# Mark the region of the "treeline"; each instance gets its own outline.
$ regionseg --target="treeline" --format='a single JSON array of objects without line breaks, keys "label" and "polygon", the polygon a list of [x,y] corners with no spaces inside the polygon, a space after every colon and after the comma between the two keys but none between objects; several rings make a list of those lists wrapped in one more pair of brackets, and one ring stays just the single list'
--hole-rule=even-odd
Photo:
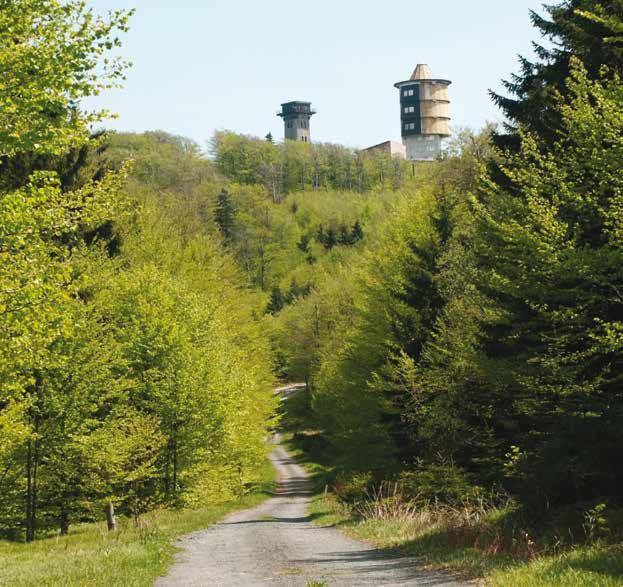
[{"label": "treeline", "polygon": [[619,1],[572,0],[548,7],[549,20],[532,16],[538,29],[556,42],[555,49],[540,48],[538,63],[523,62],[523,69],[508,86],[512,97],[498,98],[511,119],[507,130],[492,137],[498,149],[485,137],[464,135],[444,160],[430,165],[427,187],[418,189],[387,222],[380,246],[368,251],[353,267],[339,269],[320,283],[310,295],[283,310],[275,321],[275,339],[288,373],[309,381],[316,427],[326,430],[332,451],[338,452],[345,467],[403,479],[412,494],[434,500],[480,498],[504,492],[515,497],[523,509],[541,514],[572,505],[582,513],[597,505],[607,527],[610,511],[620,507],[623,494],[622,430],[623,412],[623,196],[623,85],[621,81],[623,4]]},{"label": "treeline", "polygon": [[329,190],[365,192],[375,189],[399,189],[405,185],[412,173],[411,163],[385,154],[363,152],[332,144],[314,144],[292,141],[276,144],[270,141],[228,132],[216,132],[212,141],[212,149],[217,167],[221,173],[238,183],[264,185],[275,202],[279,202],[286,194],[296,191]]},{"label": "treeline", "polygon": [[[110,528],[114,527],[116,512],[136,516],[161,504],[180,505],[222,499],[245,490],[265,456],[265,441],[273,410],[271,356],[255,316],[257,305],[233,259],[223,248],[219,237],[202,230],[191,195],[214,181],[212,168],[206,160],[185,168],[172,159],[176,154],[183,163],[194,150],[193,144],[158,133],[109,148],[105,137],[89,137],[90,129],[104,114],[82,114],[74,104],[120,81],[125,65],[106,56],[118,43],[116,36],[127,29],[128,13],[114,12],[106,19],[98,18],[80,2],[18,0],[0,10],[0,69],[5,82],[0,88],[0,492],[0,535],[32,541],[39,532],[55,527],[64,535],[75,521],[103,519],[105,511]],[[166,166],[151,157],[139,157],[134,172],[122,162],[134,147],[157,141],[168,151]],[[156,194],[147,189],[150,182],[163,188]],[[176,176],[187,174],[180,186]]]}]

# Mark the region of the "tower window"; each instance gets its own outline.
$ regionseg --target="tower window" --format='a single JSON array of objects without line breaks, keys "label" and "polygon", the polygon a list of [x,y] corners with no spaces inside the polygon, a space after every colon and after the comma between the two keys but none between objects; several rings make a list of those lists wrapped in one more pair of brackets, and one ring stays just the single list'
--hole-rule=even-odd
[{"label": "tower window", "polygon": [[414,90],[412,89],[407,89],[403,91],[403,96],[413,96],[414,94]]},{"label": "tower window", "polygon": [[406,106],[408,107],[404,107],[404,112],[407,113],[414,113],[415,111],[415,107],[413,106]]},{"label": "tower window", "polygon": [[415,130],[415,123],[406,123],[404,126],[405,130]]}]

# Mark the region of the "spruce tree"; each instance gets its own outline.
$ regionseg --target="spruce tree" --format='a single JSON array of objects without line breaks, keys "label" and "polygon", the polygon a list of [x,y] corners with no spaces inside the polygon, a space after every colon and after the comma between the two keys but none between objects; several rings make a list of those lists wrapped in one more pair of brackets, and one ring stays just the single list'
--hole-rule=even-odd
[{"label": "spruce tree", "polygon": [[357,219],[352,227],[351,232],[350,239],[352,244],[353,244],[360,240],[364,237],[363,229],[359,221]]},{"label": "spruce tree", "polygon": [[339,245],[351,245],[351,238],[347,227],[345,224],[341,224],[339,228],[338,241]]},{"label": "spruce tree", "polygon": [[266,309],[266,313],[271,314],[275,314],[282,310],[285,304],[285,300],[282,292],[279,286],[274,286],[272,289],[270,299]]},{"label": "spruce tree", "polygon": [[506,96],[491,92],[492,98],[508,118],[507,135],[498,137],[498,145],[517,145],[518,139],[516,132],[519,126],[538,134],[549,143],[554,140],[561,124],[561,117],[556,105],[556,93],[567,94],[566,80],[570,72],[570,58],[575,55],[582,61],[591,79],[597,78],[602,66],[607,66],[611,73],[623,73],[623,43],[620,32],[623,21],[623,0],[566,0],[546,7],[546,16],[542,16],[531,10],[531,22],[552,45],[548,47],[534,42],[537,59],[535,63],[524,57],[520,57],[520,71],[508,80],[503,82],[510,95]]},{"label": "spruce tree", "polygon": [[218,197],[214,215],[215,221],[226,243],[231,242],[234,234],[234,229],[235,209],[228,192],[224,187]]},{"label": "spruce tree", "polygon": [[309,235],[305,234],[303,234],[297,244],[298,249],[305,253],[309,253],[310,251],[310,239]]},{"label": "spruce tree", "polygon": [[324,244],[325,249],[330,250],[336,245],[338,241],[335,229],[333,227],[329,227],[329,229],[327,230],[323,244]]}]

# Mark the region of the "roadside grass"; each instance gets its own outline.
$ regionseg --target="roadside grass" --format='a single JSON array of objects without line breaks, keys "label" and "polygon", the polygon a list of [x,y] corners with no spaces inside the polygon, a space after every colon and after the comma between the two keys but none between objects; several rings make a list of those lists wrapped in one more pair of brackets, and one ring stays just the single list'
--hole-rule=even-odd
[{"label": "roadside grass", "polygon": [[406,555],[417,558],[423,566],[432,570],[446,571],[465,579],[484,578],[485,584],[497,587],[607,587],[623,585],[623,545],[598,543],[587,546],[578,546],[554,555],[534,555],[512,556],[500,548],[496,553],[495,544],[470,543],[466,536],[451,528],[444,528],[442,524],[425,526],[419,520],[371,518],[363,519],[356,516],[331,494],[315,496],[309,508],[309,514],[315,524],[336,527],[352,538],[368,542],[378,548],[397,549]]},{"label": "roadside grass", "polygon": [[38,587],[151,586],[158,577],[164,575],[172,562],[176,549],[173,543],[177,538],[187,533],[209,527],[230,512],[255,506],[275,493],[274,470],[267,460],[261,471],[261,479],[248,494],[239,499],[194,510],[161,510],[144,515],[138,528],[132,520],[119,518],[117,532],[108,532],[105,523],[80,524],[72,526],[69,536],[44,538],[29,544],[0,541],[0,586],[15,587]]},{"label": "roadside grass", "polygon": [[618,586],[623,585],[623,544],[617,544],[613,545],[595,544],[590,546],[576,548],[555,556],[547,556],[538,558],[526,564],[518,564],[502,570],[497,570],[490,575],[489,583],[496,587],[505,587],[511,585],[515,587],[591,587],[595,586],[604,587]]}]

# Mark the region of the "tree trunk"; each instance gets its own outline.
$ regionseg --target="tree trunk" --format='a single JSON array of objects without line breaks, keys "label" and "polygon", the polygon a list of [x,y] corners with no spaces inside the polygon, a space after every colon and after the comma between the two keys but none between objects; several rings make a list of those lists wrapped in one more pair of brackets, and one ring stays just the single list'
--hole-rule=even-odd
[{"label": "tree trunk", "polygon": [[32,440],[28,440],[27,459],[27,465],[26,469],[27,479],[26,510],[26,541],[30,542],[34,539],[33,524],[32,500],[33,490],[33,455]]},{"label": "tree trunk", "polygon": [[28,444],[27,461],[27,493],[26,516],[26,541],[31,542],[35,540],[36,526],[37,502],[37,483],[38,461],[38,449],[36,441],[29,440]]},{"label": "tree trunk", "polygon": [[59,519],[60,533],[62,537],[68,535],[69,527],[69,517],[67,507],[65,502],[62,503]]},{"label": "tree trunk", "polygon": [[112,501],[107,502],[105,510],[108,530],[111,531],[115,531],[117,527],[116,524],[116,520],[115,516],[114,505]]},{"label": "tree trunk", "polygon": [[177,443],[175,439],[173,439],[173,470],[172,487],[174,497],[177,493],[177,482],[178,466],[178,462]]}]

